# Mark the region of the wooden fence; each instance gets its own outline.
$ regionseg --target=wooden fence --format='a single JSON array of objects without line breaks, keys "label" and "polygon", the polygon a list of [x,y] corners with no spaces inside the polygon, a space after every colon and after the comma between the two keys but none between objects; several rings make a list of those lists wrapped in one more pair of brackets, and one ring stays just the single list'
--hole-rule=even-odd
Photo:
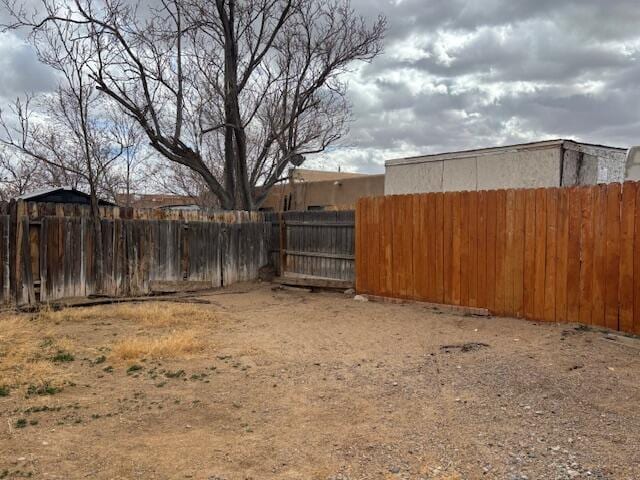
[{"label": "wooden fence", "polygon": [[325,286],[348,286],[355,281],[355,211],[311,211],[299,212],[295,211],[266,214],[265,218],[271,225],[272,262],[282,277],[295,277],[319,285],[326,279]]},{"label": "wooden fence", "polygon": [[438,193],[360,199],[356,212],[356,289],[363,293],[441,303],[485,308],[497,315],[521,317],[541,321],[576,322],[640,334],[640,183],[629,182],[585,187]]},{"label": "wooden fence", "polygon": [[68,297],[86,296],[97,293],[113,296],[148,294],[153,290],[182,289],[191,286],[219,287],[257,278],[259,268],[269,263],[270,239],[270,225],[264,222],[261,216],[232,212],[215,218],[228,221],[190,221],[184,220],[130,219],[117,217],[101,220],[101,234],[103,247],[102,274],[99,280],[94,248],[96,239],[92,219],[85,215],[77,216],[75,207],[49,211],[41,206],[36,209],[25,204],[13,204],[6,210],[8,214],[0,216],[0,259],[2,263],[0,278],[0,297],[4,303],[26,304]]}]

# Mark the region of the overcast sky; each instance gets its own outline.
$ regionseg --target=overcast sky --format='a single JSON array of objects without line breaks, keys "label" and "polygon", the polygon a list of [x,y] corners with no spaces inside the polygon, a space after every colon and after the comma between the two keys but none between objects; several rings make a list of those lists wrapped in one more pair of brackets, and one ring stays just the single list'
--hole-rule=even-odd
[{"label": "overcast sky", "polygon": [[[354,120],[344,146],[334,149],[321,160],[311,160],[308,165],[362,172],[382,172],[385,159],[419,154],[499,145],[560,137],[624,147],[640,143],[640,0],[352,0],[354,7],[363,14],[374,16],[380,13],[387,17],[389,25],[384,54],[371,63],[360,68],[349,77],[349,94],[354,106]],[[27,90],[35,91],[48,90],[53,84],[53,75],[38,64],[31,50],[12,34],[5,34],[0,37],[0,96],[9,99]]]},{"label": "overcast sky", "polygon": [[351,148],[335,150],[324,163],[328,167],[340,164],[346,169],[382,173],[384,159],[419,154],[516,143],[552,138],[573,138],[584,141],[625,147],[640,143],[640,0],[353,0],[355,8],[370,15],[380,12],[388,18],[389,28],[383,55],[354,74],[350,80],[350,95],[353,102],[355,119],[347,140]]}]

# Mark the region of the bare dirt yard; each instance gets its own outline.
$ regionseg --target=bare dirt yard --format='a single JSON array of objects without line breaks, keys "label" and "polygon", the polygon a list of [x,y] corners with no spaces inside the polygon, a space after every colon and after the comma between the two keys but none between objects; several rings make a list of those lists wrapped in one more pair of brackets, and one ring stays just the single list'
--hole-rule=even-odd
[{"label": "bare dirt yard", "polygon": [[570,325],[540,324],[512,319],[467,317],[435,312],[423,306],[358,302],[339,293],[305,293],[272,289],[269,284],[246,284],[200,296],[201,304],[170,301],[123,304],[25,314],[0,314],[0,478],[95,479],[344,479],[639,479],[640,471],[640,339],[610,340],[604,332]]}]

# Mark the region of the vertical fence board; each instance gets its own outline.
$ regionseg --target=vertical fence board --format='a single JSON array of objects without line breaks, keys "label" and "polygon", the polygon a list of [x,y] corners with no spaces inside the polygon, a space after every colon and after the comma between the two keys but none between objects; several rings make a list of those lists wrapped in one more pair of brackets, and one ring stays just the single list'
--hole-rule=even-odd
[{"label": "vertical fence board", "polygon": [[442,194],[443,202],[443,299],[445,303],[449,304],[453,303],[452,293],[453,275],[453,262],[452,258],[453,250],[453,225],[454,221],[453,214],[453,194],[449,193]]},{"label": "vertical fence board", "polygon": [[515,249],[514,255],[515,261],[513,290],[514,298],[513,315],[520,317],[524,317],[524,266],[525,252],[524,248],[525,224],[526,190],[516,190],[515,197],[515,212],[514,216],[515,226],[513,249]]},{"label": "vertical fence board", "polygon": [[487,260],[486,277],[487,297],[486,308],[494,312],[495,308],[496,280],[496,241],[497,219],[497,191],[487,191],[487,224],[486,228],[487,246]]},{"label": "vertical fence board", "polygon": [[568,189],[559,189],[558,194],[557,217],[557,232],[556,247],[557,251],[556,260],[556,321],[565,322],[567,317],[567,275],[568,253],[569,220],[568,211]]},{"label": "vertical fence board", "polygon": [[507,194],[507,190],[498,190],[496,198],[496,265],[495,270],[496,274],[495,287],[495,311],[500,315],[506,314],[507,308],[507,290],[506,286],[507,280],[507,249],[506,206]]},{"label": "vertical fence board", "polygon": [[630,333],[640,334],[640,185],[636,182],[635,218],[634,233],[634,277],[633,281],[634,301],[634,313],[633,328]]},{"label": "vertical fence board", "polygon": [[535,257],[534,302],[534,318],[537,320],[544,320],[545,292],[546,266],[546,194],[544,189],[535,189],[535,198],[536,204],[535,208],[536,216],[535,241],[535,248],[534,253]]},{"label": "vertical fence board", "polygon": [[478,255],[479,235],[478,218],[479,196],[478,192],[468,192],[469,202],[469,222],[468,220],[469,229],[469,305],[474,307],[478,306]]},{"label": "vertical fence board", "polygon": [[467,191],[460,193],[460,228],[459,232],[460,236],[460,305],[470,305],[470,268],[471,264],[470,257],[470,203],[471,193]]},{"label": "vertical fence board", "polygon": [[619,329],[619,310],[618,299],[620,260],[620,224],[621,202],[621,185],[617,183],[607,185],[607,224],[606,247],[606,279],[605,302],[605,327],[612,329]]},{"label": "vertical fence board", "polygon": [[580,266],[581,254],[581,198],[580,193],[581,189],[575,188],[569,189],[568,208],[569,222],[567,268],[567,321],[579,322],[580,308],[580,300],[581,270]]},{"label": "vertical fence board", "polygon": [[524,233],[524,250],[525,254],[524,259],[523,292],[524,314],[525,318],[535,318],[535,278],[536,258],[535,254],[536,238],[536,192],[532,189],[525,190]]},{"label": "vertical fence board", "polygon": [[593,273],[595,253],[595,235],[597,230],[594,221],[594,212],[596,212],[597,202],[597,191],[590,188],[581,188],[576,191],[576,199],[580,205],[580,217],[579,224],[580,234],[579,241],[576,246],[577,251],[580,255],[579,260],[579,304],[577,317],[569,317],[586,324],[590,324],[592,320],[593,302]]},{"label": "vertical fence board", "polygon": [[557,253],[557,203],[558,190],[554,188],[546,190],[546,251],[545,274],[545,293],[544,320],[554,322],[556,317],[556,275]]},{"label": "vertical fence board", "polygon": [[487,240],[486,234],[487,220],[487,195],[485,191],[479,191],[478,196],[477,223],[477,275],[476,279],[477,291],[477,307],[487,307]]},{"label": "vertical fence board", "polygon": [[414,277],[412,298],[424,299],[429,297],[429,277],[431,273],[429,262],[430,250],[430,243],[429,245],[430,234],[428,226],[428,214],[426,210],[427,196],[419,196],[415,195],[412,200],[413,222],[414,228],[412,238],[412,248],[414,253],[412,256]]},{"label": "vertical fence board", "polygon": [[599,185],[594,188],[594,197],[595,199],[593,208],[594,226],[593,289],[591,297],[592,299],[591,324],[606,327],[605,318],[606,274],[607,274],[606,253],[607,221],[608,212],[607,203],[606,185]]}]

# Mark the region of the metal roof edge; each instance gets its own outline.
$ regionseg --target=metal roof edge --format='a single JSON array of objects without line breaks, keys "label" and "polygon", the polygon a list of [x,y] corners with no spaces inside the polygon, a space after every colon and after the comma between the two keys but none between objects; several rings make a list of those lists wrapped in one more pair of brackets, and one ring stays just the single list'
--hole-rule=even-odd
[{"label": "metal roof edge", "polygon": [[482,148],[438,153],[391,159],[385,161],[385,167],[430,162],[442,160],[457,159],[461,159],[489,155],[497,153],[522,151],[557,147],[569,143],[580,146],[581,145],[625,152],[627,149],[602,145],[592,144],[577,141],[569,139],[553,139],[534,142]]}]

